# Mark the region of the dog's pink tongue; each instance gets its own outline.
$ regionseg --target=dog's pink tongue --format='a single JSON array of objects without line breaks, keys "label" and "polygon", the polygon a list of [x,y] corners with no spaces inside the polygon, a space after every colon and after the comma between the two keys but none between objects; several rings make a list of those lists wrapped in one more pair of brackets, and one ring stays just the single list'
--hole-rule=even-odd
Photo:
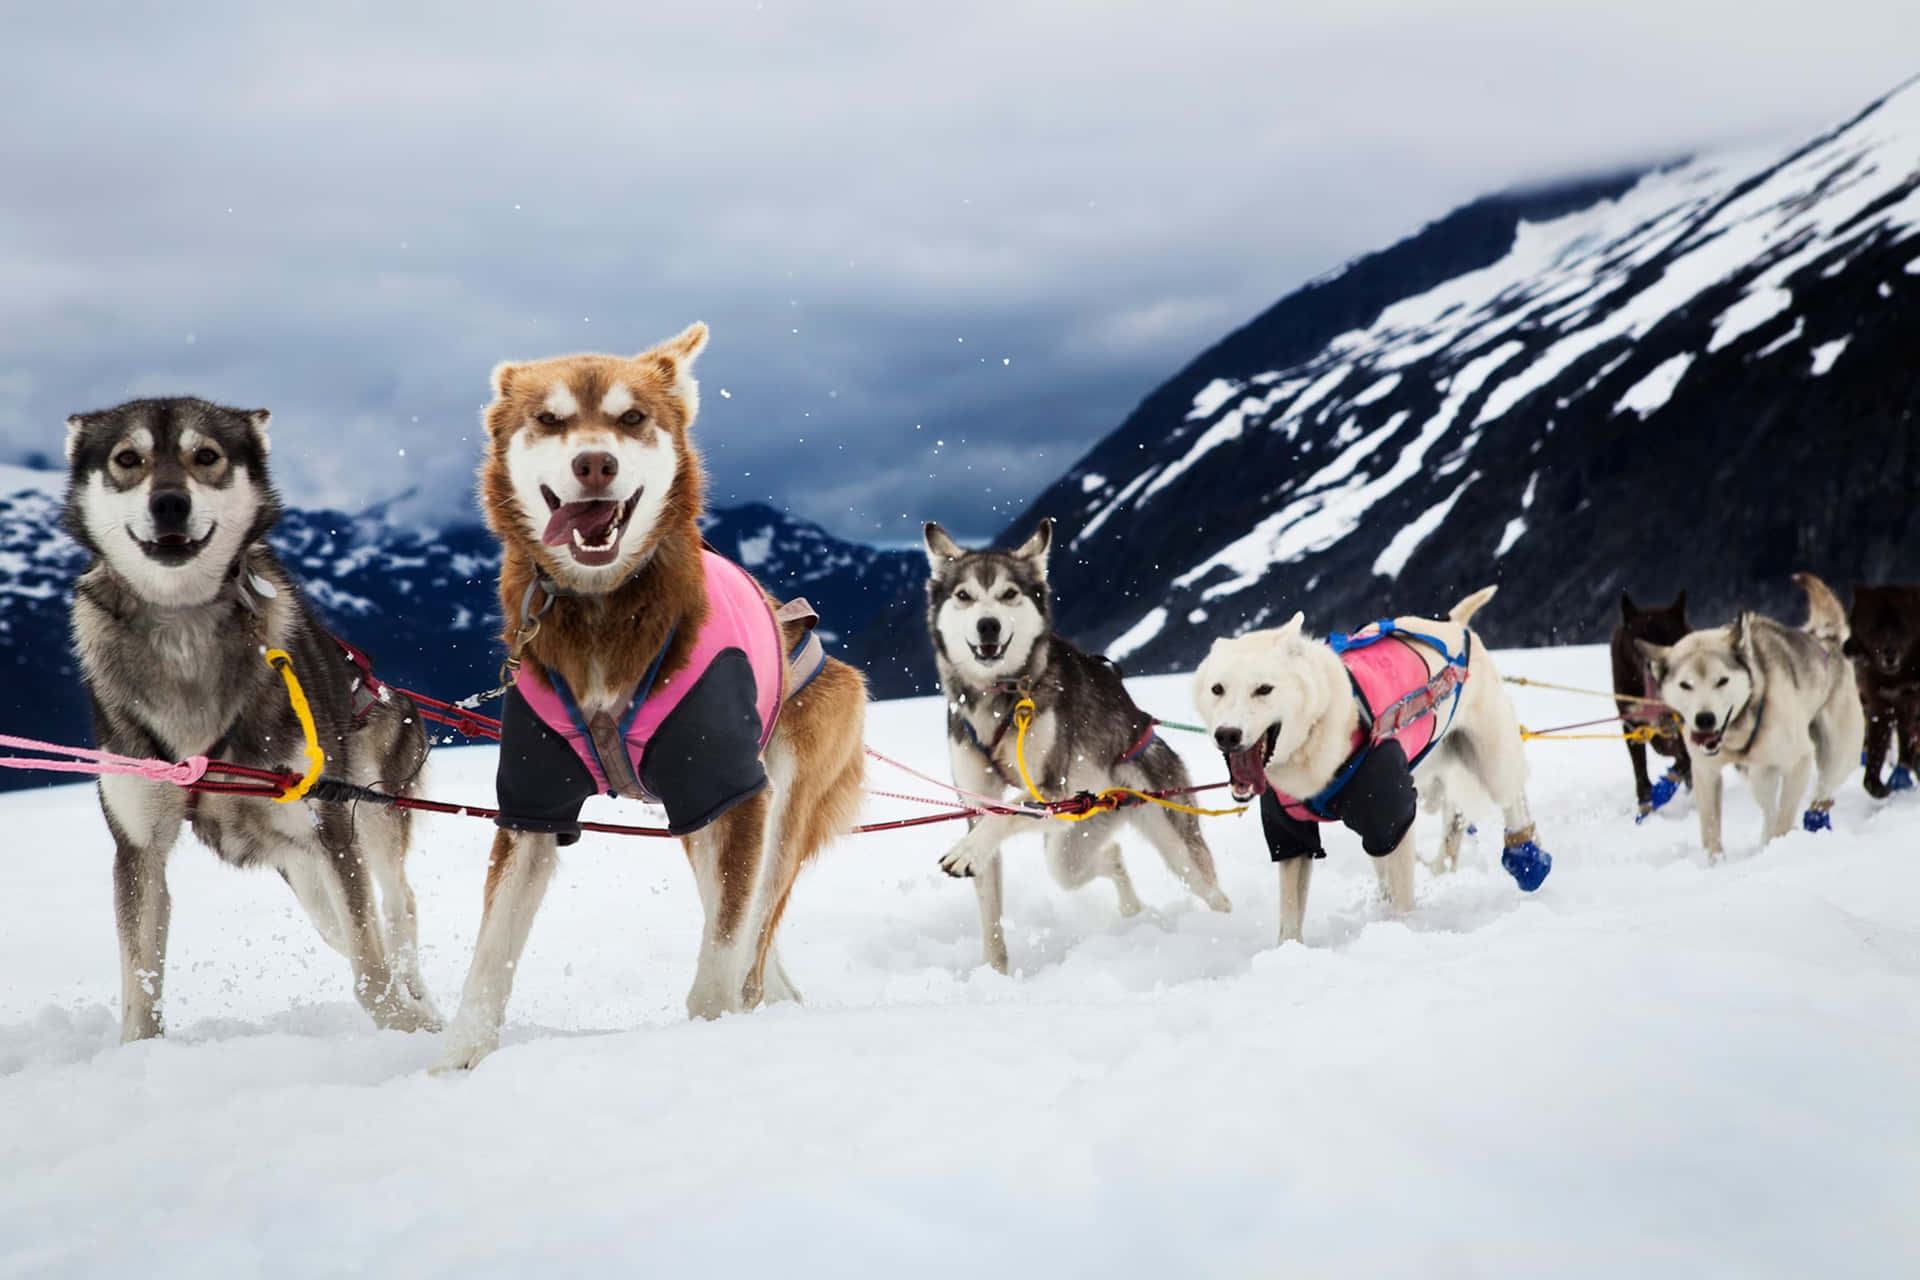
[{"label": "dog's pink tongue", "polygon": [[1259,749],[1255,747],[1225,756],[1230,778],[1235,793],[1255,795],[1263,794],[1268,788],[1269,784]]},{"label": "dog's pink tongue", "polygon": [[605,541],[608,532],[618,516],[619,504],[608,500],[589,500],[563,504],[553,512],[543,534],[543,543],[551,547],[569,543],[576,529],[587,544],[597,545]]}]

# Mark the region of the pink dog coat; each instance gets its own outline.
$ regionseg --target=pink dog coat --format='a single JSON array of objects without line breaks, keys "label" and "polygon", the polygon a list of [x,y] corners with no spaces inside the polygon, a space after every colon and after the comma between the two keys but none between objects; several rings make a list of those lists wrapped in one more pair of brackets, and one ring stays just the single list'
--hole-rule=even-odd
[{"label": "pink dog coat", "polygon": [[[704,827],[767,785],[761,756],[778,720],[784,659],[780,623],[759,585],[743,570],[710,549],[702,549],[708,612],[685,667],[661,679],[658,670],[675,637],[672,633],[616,719],[617,736],[604,730],[598,742],[574,695],[557,672],[529,665],[519,670],[504,713],[497,789],[500,827],[556,833],[564,845],[578,838],[580,809],[586,797],[598,791],[654,801],[666,807],[670,831],[678,836]],[[794,675],[793,692],[810,680],[824,658],[811,635],[804,644],[814,665]]]}]

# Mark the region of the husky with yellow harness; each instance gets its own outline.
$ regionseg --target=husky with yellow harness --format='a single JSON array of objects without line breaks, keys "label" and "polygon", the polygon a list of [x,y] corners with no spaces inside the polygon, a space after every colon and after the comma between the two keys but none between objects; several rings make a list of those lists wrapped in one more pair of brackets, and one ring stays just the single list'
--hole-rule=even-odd
[{"label": "husky with yellow harness", "polygon": [[[1116,668],[1052,634],[1046,568],[1052,523],[1044,519],[1030,539],[1013,551],[965,551],[936,523],[924,529],[929,560],[928,621],[947,705],[950,755],[955,784],[977,796],[1057,799],[1125,787],[1137,792],[1189,790],[1189,776],[1177,755],[1155,735],[1155,721],[1132,702]],[[1115,838],[1129,824],[1144,834],[1177,877],[1215,911],[1230,910],[1192,806],[1149,805],[1097,811],[1080,821],[1049,820],[1043,832],[1047,865],[1061,887],[1076,888],[1102,877],[1113,881],[1123,916],[1142,910]],[[986,962],[1003,973],[1009,966],[1002,922],[1001,843],[1031,826],[1033,818],[1004,814],[981,817],[940,862],[944,871],[976,881]]]},{"label": "husky with yellow harness", "polygon": [[[143,400],[69,419],[67,529],[94,557],[75,587],[72,633],[93,706],[95,746],[124,755],[179,760],[202,755],[314,777],[319,754],[332,777],[394,793],[411,794],[428,749],[420,719],[404,694],[371,692],[342,647],[318,626],[299,590],[263,540],[281,511],[266,471],[268,413],[229,409],[194,399]],[[410,815],[387,807],[320,800],[286,804],[257,796],[195,794],[158,779],[109,774],[99,784],[101,804],[116,845],[113,882],[123,968],[122,1033],[124,1041],[160,1035],[169,914],[165,863],[184,826],[231,865],[272,867],[286,881],[326,942],[350,959],[356,995],[380,1027],[437,1030],[440,1021],[418,970],[414,897],[404,871]]]},{"label": "husky with yellow harness", "polygon": [[1527,773],[1520,728],[1491,657],[1466,623],[1495,593],[1491,586],[1460,601],[1443,621],[1409,617],[1382,620],[1354,634],[1317,641],[1303,634],[1303,614],[1280,627],[1216,641],[1195,677],[1195,702],[1227,763],[1237,799],[1261,798],[1263,826],[1281,878],[1280,941],[1300,940],[1311,862],[1323,855],[1319,824],[1339,820],[1359,834],[1396,913],[1413,906],[1413,821],[1421,797],[1443,813],[1441,869],[1452,869],[1467,823],[1465,804],[1483,792],[1502,810],[1507,828],[1502,864],[1523,890],[1533,891],[1546,879],[1552,860],[1537,844],[1524,790]]}]

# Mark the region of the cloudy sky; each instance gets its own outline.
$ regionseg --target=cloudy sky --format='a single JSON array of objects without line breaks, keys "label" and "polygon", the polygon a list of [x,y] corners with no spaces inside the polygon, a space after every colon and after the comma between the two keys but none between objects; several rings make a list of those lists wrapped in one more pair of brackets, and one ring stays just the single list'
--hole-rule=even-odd
[{"label": "cloudy sky", "polygon": [[1796,135],[1844,116],[1920,69],[1920,7],[1909,0],[1624,0],[1581,6],[1487,0],[1001,5],[710,0],[670,4],[22,5],[9,14],[0,129],[0,462],[58,453],[64,416],[143,394],[187,393],[276,411],[274,463],[291,499],[357,506],[415,489],[402,514],[430,522],[470,517],[478,419],[493,363],[584,349],[634,352],[700,317],[713,325],[699,426],[719,502],[765,498],[851,537],[897,541],[931,515],[963,534],[988,535],[1169,373],[1302,281],[1497,187]]}]

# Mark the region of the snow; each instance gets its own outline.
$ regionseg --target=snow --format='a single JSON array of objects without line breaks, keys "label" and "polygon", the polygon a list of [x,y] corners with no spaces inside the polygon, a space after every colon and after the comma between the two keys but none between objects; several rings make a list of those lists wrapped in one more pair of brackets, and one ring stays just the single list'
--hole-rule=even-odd
[{"label": "snow", "polygon": [[1092,494],[1106,484],[1106,476],[1091,472],[1081,477],[1081,486],[1083,494]]},{"label": "snow", "polygon": [[1106,656],[1116,662],[1123,661],[1134,652],[1149,642],[1161,632],[1168,618],[1167,610],[1163,607],[1155,607],[1108,645],[1105,651]]},{"label": "snow", "polygon": [[[1291,562],[1311,552],[1325,549],[1354,532],[1374,505],[1419,473],[1427,452],[1450,427],[1463,406],[1502,365],[1525,349],[1520,342],[1508,341],[1470,361],[1454,376],[1441,406],[1379,476],[1364,480],[1356,477],[1336,488],[1314,491],[1314,480],[1301,487],[1304,495],[1257,523],[1253,530],[1174,580],[1176,586],[1190,586],[1219,566],[1231,570],[1231,576],[1206,588],[1201,598],[1211,600],[1256,585],[1272,564]],[[1377,445],[1385,431],[1356,442],[1347,453],[1363,456]],[[1339,458],[1329,470],[1353,464]],[[1397,413],[1389,428],[1401,421]]]},{"label": "snow", "polygon": [[1458,486],[1448,497],[1437,503],[1398,530],[1374,562],[1372,569],[1373,575],[1397,578],[1414,552],[1443,523],[1467,488],[1480,476],[1476,473]]},{"label": "snow", "polygon": [[1802,338],[1804,331],[1804,317],[1796,317],[1793,326],[1789,331],[1762,348],[1755,354],[1755,358],[1764,358],[1772,355]]},{"label": "snow", "polygon": [[1388,374],[1354,397],[1348,402],[1351,406],[1362,407],[1376,402],[1391,394],[1399,385],[1403,376],[1396,372]]},{"label": "snow", "polygon": [[1186,420],[1193,421],[1209,418],[1230,399],[1241,391],[1244,384],[1230,379],[1214,378],[1194,397],[1191,410],[1186,416]]},{"label": "snow", "polygon": [[740,563],[747,568],[753,568],[764,564],[771,554],[775,533],[774,527],[769,525],[762,528],[759,533],[749,537],[743,537],[738,540],[738,554]]},{"label": "snow", "polygon": [[1504,529],[1495,553],[1495,560],[1501,559],[1524,534],[1528,526],[1525,516],[1517,516],[1510,519]]},{"label": "snow", "polygon": [[48,471],[8,464],[0,464],[0,498],[22,493],[33,492],[64,498],[67,486],[67,476],[65,472]]},{"label": "snow", "polygon": [[1615,404],[1614,412],[1632,411],[1642,418],[1666,405],[1695,357],[1690,353],[1683,353],[1663,361],[1626,391]]},{"label": "snow", "polygon": [[1812,376],[1818,377],[1827,374],[1850,343],[1852,337],[1848,336],[1816,346],[1811,351],[1812,364],[1811,369]]},{"label": "snow", "polygon": [[[1124,843],[1148,911],[1121,921],[1105,884],[1070,893],[1048,886],[1033,836],[1009,847],[1006,906],[1016,977],[982,970],[972,890],[936,871],[949,826],[859,837],[829,851],[802,879],[783,930],[784,959],[810,1002],[696,1025],[681,1014],[701,918],[686,862],[670,844],[590,837],[566,854],[526,950],[501,1050],[467,1079],[428,1078],[435,1040],[374,1031],[347,994],[345,964],[321,944],[276,876],[227,870],[190,842],[174,852],[169,1040],[118,1047],[108,835],[86,787],[0,796],[9,841],[0,863],[0,1273],[222,1277],[259,1274],[1058,1275],[1913,1275],[1920,1236],[1910,1205],[1919,1132],[1920,942],[1914,796],[1876,805],[1850,783],[1826,835],[1792,834],[1757,853],[1758,813],[1743,781],[1728,786],[1728,861],[1707,867],[1688,800],[1635,827],[1626,758],[1617,743],[1532,743],[1532,804],[1556,870],[1538,895],[1521,896],[1498,868],[1498,819],[1487,813],[1453,876],[1418,875],[1416,911],[1389,920],[1353,837],[1336,829],[1313,879],[1304,946],[1275,949],[1276,888],[1254,817],[1205,820],[1234,913],[1207,913],[1129,836]],[[482,821],[424,820],[412,860],[428,980],[450,1008],[472,945],[491,830]],[[944,771],[946,747],[937,700],[876,704],[869,741],[920,768]],[[1498,655],[1508,673],[1606,688],[1608,657],[1599,647]],[[433,795],[488,800],[493,751],[437,752]],[[1595,715],[1594,699],[1516,688],[1521,720],[1547,725]],[[1189,717],[1184,677],[1131,682],[1150,711]],[[1205,780],[1221,769],[1197,735],[1167,734]],[[638,816],[635,807],[596,800],[601,816]]]},{"label": "snow", "polygon": [[1724,312],[1717,320],[1715,332],[1707,347],[1708,354],[1716,353],[1791,307],[1793,300],[1791,292],[1784,288],[1774,287],[1749,292]]},{"label": "snow", "polygon": [[1536,493],[1539,473],[1537,469],[1530,475],[1521,500],[1521,514],[1510,519],[1505,528],[1494,554],[1496,560],[1501,559],[1525,533],[1528,527],[1525,513],[1531,509]]},{"label": "snow", "polygon": [[1200,435],[1186,453],[1168,465],[1140,495],[1142,504],[1173,483],[1207,454],[1222,444],[1240,437],[1245,417],[1250,407],[1257,412],[1261,406],[1261,401],[1250,399],[1208,426]]},{"label": "snow", "polygon": [[1157,464],[1148,468],[1136,476],[1104,507],[1090,519],[1073,541],[1071,545],[1076,547],[1096,533],[1116,511],[1121,510],[1139,489],[1151,479],[1158,470]]},{"label": "snow", "polygon": [[[1285,428],[1289,439],[1296,437],[1300,422],[1311,409],[1322,402],[1328,395],[1346,380],[1352,368],[1351,364],[1339,364],[1314,379],[1287,407],[1284,413],[1271,425],[1274,430]],[[1285,397],[1277,390],[1269,396],[1270,404]]]}]

